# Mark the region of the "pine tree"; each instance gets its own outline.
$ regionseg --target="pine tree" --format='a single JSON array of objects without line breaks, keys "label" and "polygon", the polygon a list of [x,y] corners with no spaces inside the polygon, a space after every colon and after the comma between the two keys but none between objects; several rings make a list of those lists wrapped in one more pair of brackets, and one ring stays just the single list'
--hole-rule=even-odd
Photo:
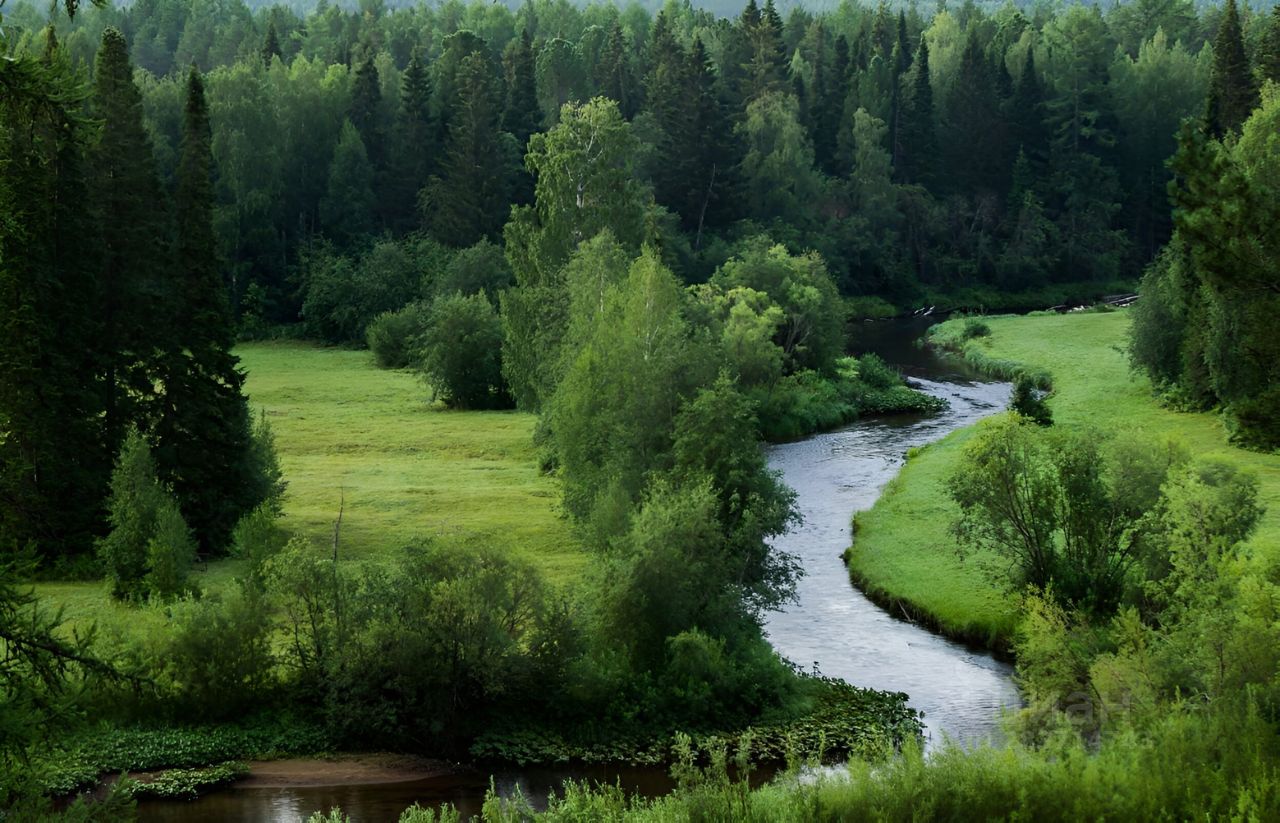
[{"label": "pine tree", "polygon": [[908,77],[909,95],[904,102],[899,141],[901,148],[896,171],[904,181],[925,185],[931,181],[937,158],[937,141],[934,122],[934,107],[930,76],[928,47],[925,38],[921,37],[913,67]]},{"label": "pine tree", "polygon": [[1230,132],[1237,132],[1259,102],[1257,82],[1252,72],[1244,46],[1242,30],[1235,0],[1228,0],[1214,41],[1206,119],[1208,130],[1214,137],[1221,137]]},{"label": "pine tree", "polygon": [[56,48],[44,59],[18,54],[6,63],[6,91],[0,98],[0,284],[0,425],[5,433],[0,438],[0,552],[11,553],[34,547],[45,562],[91,551],[102,519],[101,509],[112,462],[100,430],[104,399],[100,381],[102,344],[101,305],[95,288],[98,238],[92,217],[86,212],[85,151],[91,130],[78,114],[84,98],[77,76]]},{"label": "pine tree", "polygon": [[103,241],[102,267],[99,277],[100,312],[105,326],[98,344],[104,356],[105,432],[109,450],[114,453],[130,423],[146,423],[156,396],[158,361],[166,343],[156,329],[164,326],[170,230],[164,210],[165,200],[156,171],[150,139],[144,126],[141,95],[134,81],[125,38],[117,29],[106,29],[96,59],[92,112],[102,123],[101,135],[91,154],[92,176],[89,201],[93,205]]},{"label": "pine tree", "polygon": [[444,243],[458,247],[470,246],[482,239],[497,237],[508,215],[509,166],[500,131],[501,109],[496,79],[487,59],[480,53],[464,57],[457,74],[457,89],[441,175],[430,182],[423,197],[427,223],[435,237]]},{"label": "pine tree", "polygon": [[503,57],[506,80],[506,99],[502,114],[502,129],[513,135],[523,153],[532,134],[541,130],[542,116],[537,97],[535,66],[535,57],[528,29],[521,32],[520,38],[509,45]]},{"label": "pine tree", "polygon": [[274,20],[268,22],[268,27],[261,53],[264,64],[269,68],[274,57],[283,59],[283,55]]},{"label": "pine tree", "polygon": [[849,80],[850,62],[848,40],[842,35],[836,38],[830,70],[824,73],[823,95],[816,107],[816,129],[813,136],[816,160],[821,168],[829,174],[836,174],[845,170],[845,164],[838,150],[841,125],[844,121],[843,117],[845,102],[849,92]]},{"label": "pine tree", "polygon": [[158,474],[175,492],[185,520],[194,528],[204,549],[222,552],[238,519],[260,501],[252,499],[250,419],[237,357],[231,352],[235,341],[226,284],[218,261],[213,223],[213,175],[212,134],[202,78],[193,66],[188,77],[181,154],[176,174],[175,211],[176,233],[174,268],[178,287],[172,291],[170,344],[162,368],[164,391],[155,433]]}]

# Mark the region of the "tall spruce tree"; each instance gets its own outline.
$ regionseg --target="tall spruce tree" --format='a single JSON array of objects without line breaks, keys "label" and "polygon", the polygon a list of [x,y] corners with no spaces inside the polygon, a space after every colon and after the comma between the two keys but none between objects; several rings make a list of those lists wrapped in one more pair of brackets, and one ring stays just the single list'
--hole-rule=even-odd
[{"label": "tall spruce tree", "polygon": [[990,64],[986,59],[975,30],[971,31],[961,56],[957,75],[945,100],[943,120],[947,181],[956,192],[968,195],[980,192],[1004,192],[1008,186],[1001,183],[1011,160],[1005,155],[1003,119]]},{"label": "tall spruce tree", "polygon": [[382,96],[378,69],[370,52],[356,71],[352,87],[351,102],[348,117],[359,132],[367,154],[376,172],[383,168],[384,158],[384,136],[382,128]]},{"label": "tall spruce tree", "polygon": [[5,94],[0,95],[0,292],[0,448],[0,552],[8,555],[31,547],[45,563],[90,551],[100,525],[111,461],[101,430],[104,397],[100,386],[101,307],[96,290],[96,224],[86,210],[85,151],[91,131],[78,113],[85,95],[68,61],[54,49],[44,60],[20,54],[5,64]]},{"label": "tall spruce tree", "polygon": [[528,140],[533,133],[541,130],[542,115],[537,96],[535,56],[529,31],[525,28],[518,39],[509,44],[503,57],[506,85],[506,97],[501,120],[502,129],[514,136],[522,152],[527,148]]},{"label": "tall spruce tree", "polygon": [[926,40],[922,35],[912,70],[908,76],[908,96],[904,103],[899,136],[900,149],[896,171],[903,181],[927,185],[932,179],[937,160],[937,140],[934,121],[934,108],[929,63],[929,52]]},{"label": "tall spruce tree", "polygon": [[98,279],[101,316],[104,326],[98,345],[103,353],[104,429],[109,449],[114,455],[128,425],[135,423],[148,427],[157,393],[158,364],[166,342],[155,332],[165,315],[170,229],[165,207],[166,202],[155,167],[150,139],[143,123],[142,99],[134,80],[125,37],[115,28],[105,30],[95,63],[92,113],[102,124],[99,140],[92,150],[89,196],[102,237],[102,265]]},{"label": "tall spruce tree", "polygon": [[1242,29],[1235,0],[1227,1],[1213,45],[1213,55],[1206,115],[1206,124],[1212,136],[1221,137],[1230,132],[1237,132],[1259,102],[1258,85],[1252,71],[1244,45]]},{"label": "tall spruce tree", "polygon": [[393,228],[406,232],[418,223],[417,201],[419,193],[426,184],[434,170],[438,148],[436,140],[437,132],[431,109],[432,86],[429,71],[415,50],[403,74],[399,113],[397,120],[391,173],[387,182],[387,195],[394,203],[389,209]]},{"label": "tall spruce tree", "polygon": [[1268,23],[1257,53],[1258,72],[1263,80],[1280,83],[1280,4],[1273,6],[1271,18]]},{"label": "tall spruce tree", "polygon": [[283,54],[274,20],[269,21],[263,45],[261,50],[261,54],[264,64],[269,68],[274,58],[283,58]]},{"label": "tall spruce tree", "polygon": [[226,549],[232,530],[241,516],[259,501],[251,499],[251,423],[237,357],[231,352],[235,341],[228,299],[228,286],[221,273],[213,227],[213,174],[212,133],[202,77],[193,65],[188,76],[182,140],[174,200],[176,238],[173,270],[177,288],[172,291],[170,344],[162,370],[164,391],[155,433],[155,454],[160,477],[172,487],[183,515],[204,549],[216,552]]},{"label": "tall spruce tree", "polygon": [[462,60],[456,79],[457,97],[453,105],[441,176],[432,180],[424,195],[425,218],[432,232],[442,242],[459,247],[469,246],[482,239],[497,237],[508,215],[509,173],[515,152],[504,145],[504,135],[500,130],[501,104],[495,76],[489,61],[480,53],[473,53]]},{"label": "tall spruce tree", "polygon": [[375,206],[374,181],[375,173],[357,128],[347,119],[343,125],[330,165],[326,192],[319,204],[320,220],[326,234],[341,245],[351,246],[373,231]]},{"label": "tall spruce tree", "polygon": [[[1039,179],[1047,169],[1049,136],[1046,121],[1044,94],[1035,62],[1034,49],[1029,49],[1020,77],[1006,105],[1006,114],[1009,124],[1009,142],[1015,156],[1021,151],[1033,179]],[[1015,198],[1010,202],[1019,203],[1021,198]]]},{"label": "tall spruce tree", "polygon": [[634,116],[640,104],[640,95],[632,72],[621,23],[616,19],[609,30],[602,57],[602,76],[599,93],[616,101],[623,116],[628,119]]}]

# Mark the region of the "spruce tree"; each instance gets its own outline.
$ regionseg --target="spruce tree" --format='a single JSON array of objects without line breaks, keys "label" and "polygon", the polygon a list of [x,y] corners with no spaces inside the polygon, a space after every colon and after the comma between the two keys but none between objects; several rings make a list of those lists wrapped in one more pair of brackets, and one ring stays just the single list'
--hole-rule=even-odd
[{"label": "spruce tree", "polygon": [[1221,137],[1231,132],[1237,132],[1259,102],[1258,87],[1245,50],[1241,25],[1235,0],[1227,0],[1214,43],[1206,116],[1206,124],[1212,136]]},{"label": "spruce tree", "polygon": [[326,192],[319,205],[321,223],[327,235],[341,245],[350,246],[373,231],[375,202],[374,188],[374,172],[359,132],[348,119],[343,125],[329,168]]},{"label": "spruce tree", "polygon": [[945,136],[941,143],[946,147],[947,180],[954,190],[967,195],[981,191],[1003,193],[1007,188],[1002,182],[1010,163],[1004,152],[1002,116],[990,65],[986,59],[975,31],[971,30],[960,60],[957,76],[946,98],[942,121]]},{"label": "spruce tree", "polygon": [[11,553],[34,547],[44,563],[90,551],[102,520],[101,509],[111,465],[101,429],[104,396],[101,387],[101,307],[95,287],[97,236],[95,223],[86,211],[85,156],[90,130],[78,112],[85,96],[70,63],[56,49],[44,59],[18,54],[5,65],[7,85],[0,99],[0,292],[0,473],[0,552]]},{"label": "spruce tree", "polygon": [[123,439],[125,428],[133,423],[147,424],[157,395],[158,363],[167,343],[158,331],[166,326],[170,228],[165,210],[165,199],[156,171],[150,139],[144,126],[141,95],[134,81],[125,38],[116,28],[106,29],[96,57],[92,114],[102,122],[100,137],[91,154],[92,175],[89,196],[103,240],[101,268],[98,279],[100,313],[104,326],[98,345],[103,354],[104,430],[109,450],[113,453]]},{"label": "spruce tree", "polygon": [[432,180],[424,197],[427,223],[435,237],[444,243],[458,247],[469,246],[482,239],[497,237],[508,215],[509,158],[500,129],[501,108],[498,89],[489,62],[483,55],[477,53],[464,57],[457,74],[457,96],[453,107],[441,176]]},{"label": "spruce tree", "polygon": [[388,198],[391,202],[389,209],[392,226],[402,231],[408,231],[418,223],[417,201],[419,193],[428,181],[437,161],[437,129],[431,110],[432,85],[429,71],[415,50],[403,74],[399,114],[397,119],[392,169],[388,182]]},{"label": "spruce tree", "polygon": [[1258,70],[1262,80],[1280,83],[1280,4],[1274,6],[1257,54]]},{"label": "spruce tree", "polygon": [[155,433],[158,474],[174,491],[183,515],[206,550],[223,551],[238,519],[259,501],[252,499],[251,426],[238,359],[231,351],[235,341],[227,291],[217,254],[213,222],[214,209],[212,135],[202,77],[193,65],[188,76],[180,160],[176,174],[175,209],[176,237],[173,274],[177,284],[168,314],[173,326],[162,369],[164,391]]},{"label": "spruce tree", "polygon": [[373,59],[373,54],[369,54],[357,69],[352,87],[352,96],[348,117],[359,133],[370,161],[376,171],[381,169],[383,165],[384,136],[382,132],[381,111],[382,98],[379,73]]},{"label": "spruce tree", "polygon": [[520,38],[508,46],[503,58],[506,81],[506,97],[501,120],[502,129],[513,135],[523,153],[527,147],[529,137],[542,129],[542,114],[538,103],[535,70],[535,57],[528,29],[522,31]]},{"label": "spruce tree", "polygon": [[274,20],[268,22],[268,28],[265,37],[261,52],[261,55],[265,65],[269,68],[274,57],[283,59],[283,54],[279,40]]},{"label": "spruce tree", "polygon": [[623,116],[629,120],[636,114],[640,100],[631,69],[622,28],[620,22],[615,20],[609,32],[602,57],[604,65],[600,93],[616,101]]},{"label": "spruce tree", "polygon": [[[1015,154],[1022,152],[1033,179],[1040,179],[1046,170],[1048,164],[1049,134],[1047,129],[1044,96],[1035,62],[1034,50],[1029,48],[1019,80],[1006,104],[1007,117],[1009,124],[1009,144]],[[1020,198],[1014,197],[1011,202],[1020,202]]]},{"label": "spruce tree", "polygon": [[931,182],[937,159],[937,141],[934,122],[934,109],[929,64],[929,53],[926,39],[922,36],[908,81],[908,96],[904,103],[899,140],[901,148],[896,171],[904,181],[926,185]]}]

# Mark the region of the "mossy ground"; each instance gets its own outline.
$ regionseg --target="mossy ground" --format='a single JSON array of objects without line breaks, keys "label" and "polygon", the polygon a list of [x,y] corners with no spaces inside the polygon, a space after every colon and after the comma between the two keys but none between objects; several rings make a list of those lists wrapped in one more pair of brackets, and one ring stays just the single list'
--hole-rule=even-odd
[{"label": "mossy ground", "polygon": [[[1249,546],[1255,551],[1280,552],[1280,455],[1251,452],[1230,446],[1220,418],[1213,413],[1181,413],[1159,406],[1149,380],[1131,371],[1125,352],[1129,322],[1125,311],[986,318],[992,334],[958,343],[971,363],[1020,363],[1033,372],[1046,371],[1054,389],[1049,401],[1057,424],[1091,426],[1121,434],[1182,441],[1196,456],[1228,460],[1257,474],[1267,512]],[[1003,591],[973,565],[957,558],[955,541],[947,529],[957,513],[944,487],[975,429],[959,430],[914,455],[871,510],[857,517],[856,545],[848,557],[853,578],[885,600],[901,601],[914,613],[952,635],[1004,647],[1016,623],[1013,593]]]}]

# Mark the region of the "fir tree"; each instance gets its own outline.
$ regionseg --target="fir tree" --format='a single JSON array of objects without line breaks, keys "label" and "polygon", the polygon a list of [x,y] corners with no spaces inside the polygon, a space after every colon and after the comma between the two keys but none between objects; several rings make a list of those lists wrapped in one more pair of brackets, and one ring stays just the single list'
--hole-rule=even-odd
[{"label": "fir tree", "polygon": [[990,66],[983,52],[975,31],[971,31],[961,57],[957,76],[946,99],[943,121],[946,134],[943,144],[947,149],[947,178],[956,191],[968,195],[982,191],[1003,193],[1007,187],[1001,183],[1010,164],[1004,152],[1002,117]]},{"label": "fir tree", "polygon": [[1258,86],[1245,51],[1241,25],[1235,0],[1228,0],[1213,45],[1213,60],[1207,105],[1206,123],[1211,135],[1221,137],[1230,132],[1237,132],[1259,102]]},{"label": "fir tree", "polygon": [[114,453],[129,423],[145,422],[156,396],[158,363],[164,342],[155,330],[163,324],[167,304],[164,277],[168,270],[170,232],[164,209],[165,200],[155,168],[150,139],[144,126],[141,95],[134,81],[125,38],[117,29],[107,28],[96,58],[92,112],[102,123],[101,135],[91,155],[92,176],[90,194],[103,240],[101,272],[99,276],[100,313],[105,326],[98,344],[104,356],[105,432],[109,450]]},{"label": "fir tree", "polygon": [[142,599],[146,592],[144,580],[148,569],[148,546],[155,533],[157,519],[165,500],[165,492],[157,478],[153,455],[144,437],[135,427],[125,435],[111,479],[107,509],[110,531],[99,543],[99,555],[106,570],[112,596],[118,599]]},{"label": "fir tree", "polygon": [[237,356],[231,353],[235,341],[226,285],[221,273],[213,227],[213,165],[211,128],[201,75],[193,66],[188,77],[181,154],[176,176],[175,209],[176,235],[174,270],[177,281],[169,313],[172,329],[162,369],[164,390],[156,432],[156,458],[160,477],[174,490],[186,521],[194,528],[204,549],[223,551],[238,519],[258,502],[252,498],[250,423]]}]

